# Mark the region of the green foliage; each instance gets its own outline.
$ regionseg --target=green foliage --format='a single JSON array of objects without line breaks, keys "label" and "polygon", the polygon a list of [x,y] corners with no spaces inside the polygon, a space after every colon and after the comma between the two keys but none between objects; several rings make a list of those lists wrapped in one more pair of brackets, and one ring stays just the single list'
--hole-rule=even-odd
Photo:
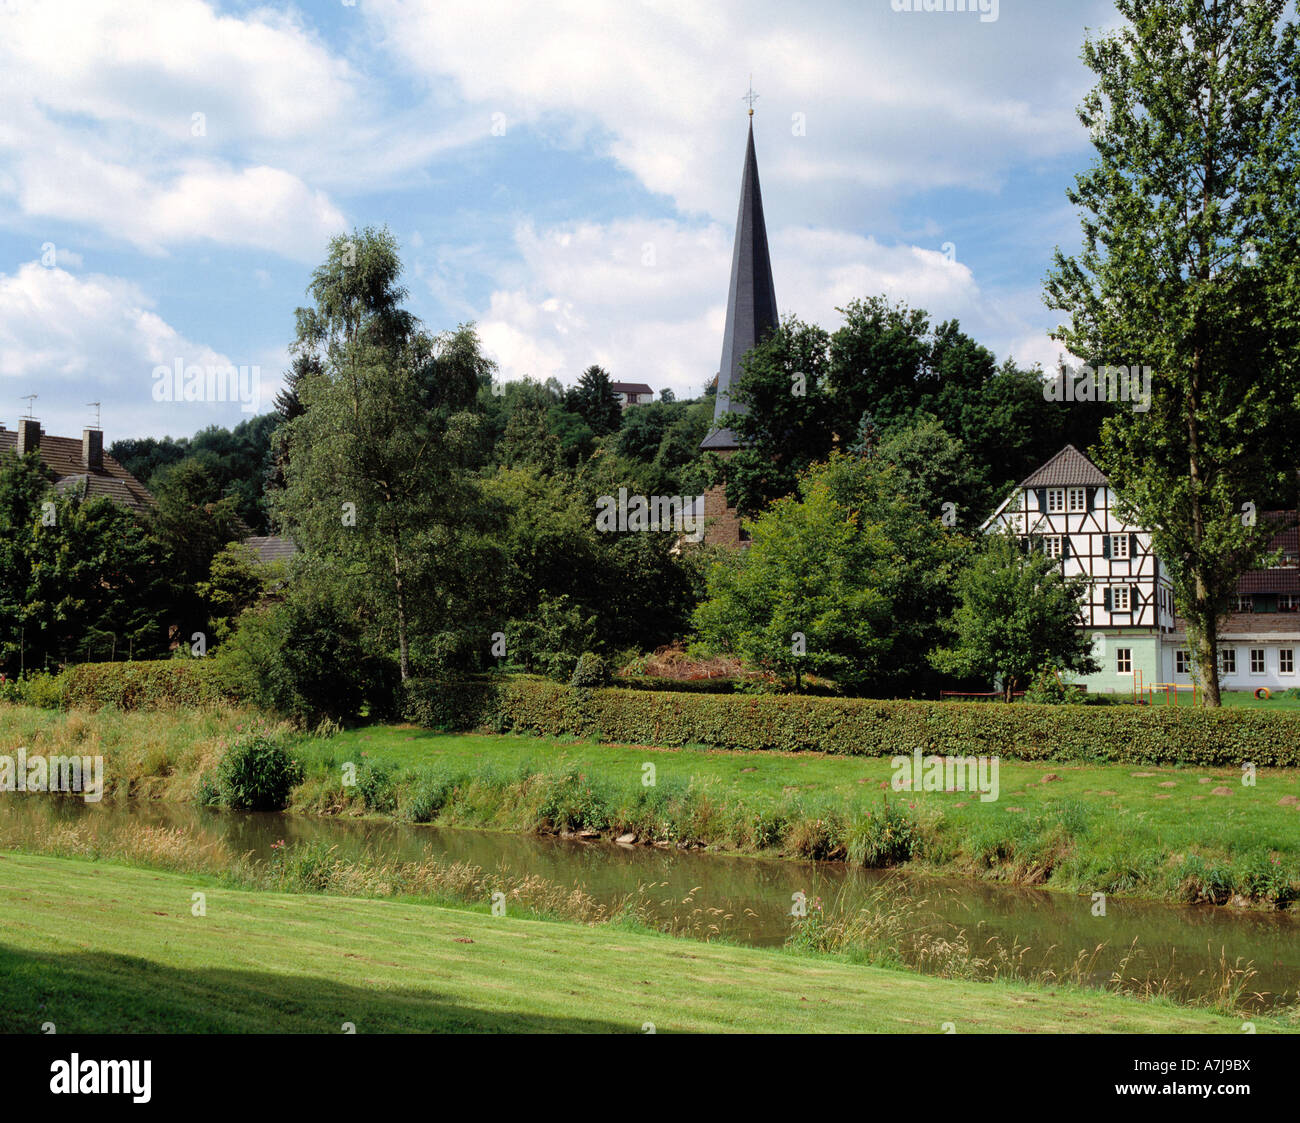
[{"label": "green foliage", "polygon": [[393,770],[384,763],[366,761],[357,771],[357,789],[363,800],[366,810],[381,813],[392,812],[396,807],[397,797],[393,782]]},{"label": "green foliage", "polygon": [[621,422],[621,406],[608,372],[597,365],[592,365],[585,370],[567,396],[566,406],[581,417],[598,437],[617,431]]},{"label": "green foliage", "polygon": [[879,868],[903,863],[919,855],[921,847],[920,831],[914,815],[895,802],[884,800],[878,809],[870,810],[850,823],[847,833],[848,858],[851,863],[868,868]]},{"label": "green foliage", "polygon": [[583,653],[578,659],[569,682],[570,687],[583,688],[593,688],[607,685],[609,681],[609,671],[604,661],[597,655],[589,651]]},{"label": "green foliage", "polygon": [[[500,511],[500,529],[493,535],[496,572],[491,596],[495,622],[483,632],[505,631],[508,640],[504,663],[568,679],[575,659],[585,650],[604,655],[630,647],[654,647],[674,641],[686,631],[699,586],[698,556],[673,553],[678,537],[673,533],[600,533],[595,526],[595,496],[618,492],[615,479],[577,482],[564,475],[544,473],[535,468],[500,469],[482,482],[485,498]],[[475,647],[481,662],[469,664],[475,669],[485,668],[487,648],[480,642]],[[596,461],[613,459],[603,454]]]},{"label": "green foliage", "polygon": [[937,621],[951,602],[950,588],[966,546],[908,498],[902,473],[877,459],[837,456],[801,477],[797,496],[779,500],[750,524],[751,548],[716,560],[708,573],[708,599],[696,610],[695,621],[702,641],[715,649],[738,655],[753,665],[794,678],[797,690],[805,673],[828,676],[847,689],[895,686],[905,691],[922,685],[915,680],[928,670],[923,657],[938,640]]},{"label": "green foliage", "polygon": [[543,593],[536,612],[526,619],[511,621],[506,630],[507,653],[511,662],[529,671],[541,673],[558,681],[568,681],[574,673],[579,659],[577,653],[588,649],[596,643],[595,616],[586,614],[564,594],[552,598]]},{"label": "green foliage", "polygon": [[210,490],[202,497],[205,503],[216,503],[224,498],[232,498],[236,515],[256,534],[269,533],[269,527],[263,490],[272,459],[272,435],[280,418],[274,412],[247,419],[230,429],[215,425],[202,429],[191,438],[128,438],[114,441],[107,450],[124,468],[153,491],[158,487],[166,469],[185,461],[193,461],[201,466],[210,482]]},{"label": "green foliage", "polygon": [[0,663],[12,674],[78,659],[156,652],[163,648],[166,599],[159,587],[160,557],[131,512],[105,498],[85,499],[82,487],[54,491],[37,453],[20,459],[7,454],[0,459]]},{"label": "green foliage", "polygon": [[239,694],[225,678],[214,659],[175,660],[97,663],[81,664],[68,669],[57,680],[61,687],[63,708],[96,710],[106,706],[126,711],[130,710],[215,705],[239,700]]},{"label": "green foliage", "polygon": [[[877,297],[853,301],[843,309],[844,323],[833,335],[792,318],[747,354],[733,398],[748,405],[747,414],[730,416],[729,423],[743,447],[714,470],[726,480],[728,501],[749,516],[794,490],[800,473],[828,456],[837,445],[861,450],[862,423],[869,418],[878,445],[917,425],[921,431],[899,441],[889,453],[913,477],[922,506],[936,497],[957,506],[959,525],[973,527],[985,516],[996,492],[1025,475],[1067,442],[1085,448],[1094,442],[1108,407],[1076,408],[1045,400],[1039,370],[1020,370],[1010,359],[999,368],[990,352],[961,331],[955,320],[932,326],[927,313]],[[935,439],[936,425],[952,444],[927,465],[924,451]]]},{"label": "green foliage", "polygon": [[698,745],[729,749],[824,752],[852,756],[891,756],[920,750],[923,754],[992,755],[1024,760],[1095,761],[1236,766],[1245,759],[1266,767],[1300,767],[1300,714],[1240,708],[1211,711],[1164,707],[995,705],[791,696],[704,695],[615,689],[575,690],[541,680],[520,678],[489,681],[411,682],[406,693],[405,716],[416,724],[439,729],[512,731],[632,744]]},{"label": "green foliage", "polygon": [[230,542],[214,556],[207,579],[197,584],[196,591],[209,607],[211,632],[218,641],[224,641],[231,633],[235,620],[241,613],[257,604],[266,594],[272,583],[283,576],[281,567],[272,569],[260,564],[251,548],[239,542]]},{"label": "green foliage", "polygon": [[47,672],[34,672],[17,679],[11,679],[0,683],[0,700],[14,704],[24,704],[40,708],[57,710],[63,708],[65,680],[63,675],[58,675]]},{"label": "green foliage", "polygon": [[1058,705],[1071,701],[1079,692],[1070,690],[1062,681],[1058,670],[1053,667],[1044,667],[1037,673],[1029,684],[1024,695],[1024,702],[1034,704]]},{"label": "green foliage", "polygon": [[1295,507],[1295,465],[1300,456],[1300,106],[1296,66],[1300,37],[1285,0],[1238,4],[1118,0],[1118,29],[1087,40],[1082,57],[1098,80],[1079,108],[1080,121],[1092,131],[1096,157],[1067,194],[1081,213],[1083,250],[1071,258],[1058,251],[1046,288],[1047,303],[1070,317],[1057,333],[1069,350],[1094,366],[1147,367],[1151,397],[1143,409],[1123,408],[1108,419],[1097,458],[1121,497],[1120,515],[1146,529],[1173,585],[1208,704],[1219,705],[1216,659],[1218,617],[1227,611],[1241,572],[1260,564],[1276,526],[1243,517],[1244,505]]},{"label": "green foliage", "polygon": [[290,752],[280,741],[262,734],[251,734],[239,738],[226,749],[217,767],[215,779],[206,791],[209,796],[214,787],[221,804],[235,810],[280,811],[287,805],[291,789],[302,780],[302,768]]},{"label": "green foliage", "polygon": [[293,584],[284,602],[244,612],[233,635],[213,657],[231,691],[255,703],[294,719],[311,728],[326,718],[347,719],[356,717],[368,702],[378,713],[388,710],[395,685],[391,660],[369,653],[364,645],[358,613],[337,590],[307,582]]},{"label": "green foliage", "polygon": [[1006,699],[1042,667],[1050,665],[1087,674],[1097,669],[1086,633],[1082,629],[1082,603],[1087,587],[1087,578],[1065,578],[1057,561],[1036,550],[1025,553],[1015,535],[1008,533],[987,535],[977,559],[957,578],[960,603],[954,616],[955,646],[936,650],[931,659],[940,670],[1001,681]]},{"label": "green foliage", "polygon": [[746,407],[746,412],[726,414],[722,424],[732,429],[742,447],[718,467],[726,482],[728,503],[746,515],[756,514],[772,501],[795,491],[799,475],[816,461],[824,460],[832,448],[833,428],[830,419],[829,358],[830,336],[822,329],[788,315],[777,330],[770,333],[743,357],[741,377],[730,393],[733,401]]},{"label": "green foliage", "polygon": [[428,823],[433,821],[452,798],[456,784],[455,779],[444,771],[437,769],[425,769],[418,773],[410,783],[402,801],[402,815],[413,823]]}]

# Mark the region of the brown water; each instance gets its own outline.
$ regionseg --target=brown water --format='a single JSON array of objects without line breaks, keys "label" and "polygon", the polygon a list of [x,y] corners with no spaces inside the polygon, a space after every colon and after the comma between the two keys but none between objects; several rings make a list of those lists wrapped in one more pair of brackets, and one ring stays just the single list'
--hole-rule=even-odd
[{"label": "brown water", "polygon": [[[1246,990],[1259,995],[1247,1004],[1264,1009],[1294,1003],[1300,990],[1300,918],[1292,913],[1241,912],[1218,908],[1108,899],[1105,917],[1093,917],[1091,898],[980,882],[855,869],[836,863],[804,863],[480,831],[266,813],[218,812],[185,805],[134,802],[86,804],[79,800],[30,796],[0,800],[0,818],[40,823],[89,816],[102,826],[125,820],[182,828],[205,840],[224,842],[230,850],[269,859],[274,843],[328,843],[345,859],[374,855],[389,860],[416,860],[430,856],[580,887],[611,905],[630,895],[643,898],[653,919],[678,931],[760,946],[780,945],[791,932],[793,895],[799,893],[852,911],[886,902],[907,907],[910,927],[951,938],[962,932],[981,958],[997,947],[1024,949],[1017,974],[1068,973],[1082,951],[1093,958],[1076,976],[1092,984],[1106,984],[1118,969],[1130,985],[1148,985],[1191,999],[1218,993],[1224,963],[1255,970]],[[903,959],[915,961],[916,951],[900,946]]]}]

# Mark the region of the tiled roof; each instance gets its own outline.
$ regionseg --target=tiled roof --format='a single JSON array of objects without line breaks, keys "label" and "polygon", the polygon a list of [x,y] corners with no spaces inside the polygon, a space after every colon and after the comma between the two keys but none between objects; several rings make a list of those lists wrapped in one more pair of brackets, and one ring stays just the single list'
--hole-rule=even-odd
[{"label": "tiled roof", "polygon": [[613,391],[620,393],[649,394],[653,395],[653,391],[651,387],[643,383],[611,382]]},{"label": "tiled roof", "polygon": [[1237,592],[1241,594],[1266,593],[1285,593],[1300,594],[1300,567],[1280,567],[1276,568],[1251,570],[1242,575],[1238,582]]},{"label": "tiled roof", "polygon": [[1104,473],[1084,454],[1072,445],[1068,445],[1024,480],[1020,486],[1025,488],[1079,486],[1108,486],[1109,482]]},{"label": "tiled roof", "polygon": [[[1258,635],[1285,635],[1300,636],[1300,613],[1292,612],[1270,613],[1231,613],[1220,622],[1217,632],[1219,639],[1237,639]],[[1186,639],[1185,622],[1181,616],[1175,619],[1175,631],[1165,638],[1180,642]]]},{"label": "tiled roof", "polygon": [[289,560],[298,552],[296,545],[290,538],[272,535],[270,536],[251,536],[243,539],[243,544],[251,548],[257,556],[259,563],[266,564]]},{"label": "tiled roof", "polygon": [[[154,505],[154,499],[147,489],[105,451],[102,456],[102,468],[89,470],[83,463],[82,439],[53,436],[41,433],[39,450],[42,460],[54,474],[56,487],[63,491],[84,479],[88,499],[102,496],[142,513]],[[18,433],[14,430],[0,429],[0,454],[15,451]]]}]

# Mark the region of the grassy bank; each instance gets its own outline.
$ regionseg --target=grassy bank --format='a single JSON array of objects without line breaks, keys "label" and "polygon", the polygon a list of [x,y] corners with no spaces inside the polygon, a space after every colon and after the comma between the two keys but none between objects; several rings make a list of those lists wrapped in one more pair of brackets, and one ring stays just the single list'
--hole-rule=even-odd
[{"label": "grassy bank", "polygon": [[[1145,1032],[1240,1033],[1240,1019],[1115,995],[1048,990],[1024,985],[955,982],[845,964],[832,958],[696,943],[608,926],[585,926],[417,904],[231,889],[199,876],[68,859],[0,853],[0,1031],[35,1032],[46,1021],[67,1032],[339,1032],[349,1022],[360,1032],[443,1031],[641,1032],[648,1022],[659,1032],[941,1032],[946,1021],[962,1032]],[[206,916],[191,915],[194,892],[205,892]],[[1284,1029],[1280,1022],[1255,1018],[1259,1033]]]},{"label": "grassy bank", "polygon": [[[686,845],[804,859],[840,859],[871,866],[896,865],[1025,885],[1176,900],[1284,905],[1300,891],[1300,769],[1261,769],[1252,788],[1231,768],[1002,761],[999,800],[987,803],[965,792],[892,793],[889,759],[597,744],[509,735],[450,735],[404,726],[369,726],[326,739],[295,738],[292,751],[305,764],[306,778],[292,793],[292,809],[312,814],[390,815],[411,821],[527,832],[585,832],[664,845]],[[265,721],[246,710],[63,713],[0,705],[0,742],[38,752],[104,753],[109,793],[192,801],[201,775],[213,768],[228,741]],[[358,784],[343,786],[344,764],[356,766]],[[654,766],[654,786],[644,784],[646,764]]]},{"label": "grassy bank", "polygon": [[[890,759],[595,744],[516,736],[436,734],[411,727],[371,726],[303,746],[308,776],[294,794],[294,809],[310,812],[392,814],[418,821],[519,831],[571,831],[807,859],[841,859],[867,866],[898,865],[1078,891],[1136,895],[1172,900],[1287,904],[1300,889],[1300,769],[1260,769],[1252,788],[1235,769],[1001,761],[999,799],[988,803],[967,792],[892,792]],[[359,784],[346,789],[339,781],[345,761],[359,766]],[[654,767],[654,786],[644,785],[647,764]]]}]

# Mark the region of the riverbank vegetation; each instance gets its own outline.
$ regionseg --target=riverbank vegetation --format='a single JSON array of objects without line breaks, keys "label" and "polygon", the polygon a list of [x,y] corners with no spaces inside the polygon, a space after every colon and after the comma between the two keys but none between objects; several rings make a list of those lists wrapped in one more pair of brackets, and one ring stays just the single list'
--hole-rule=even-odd
[{"label": "riverbank vegetation", "polygon": [[294,773],[284,801],[291,810],[310,814],[390,817],[409,822],[539,833],[557,833],[798,859],[839,860],[870,867],[895,866],[1087,893],[1100,892],[1179,901],[1285,907],[1300,893],[1300,770],[1259,768],[1253,786],[1244,785],[1238,768],[1002,760],[997,800],[984,802],[978,792],[894,792],[890,759],[810,753],[743,752],[593,743],[564,738],[442,734],[406,725],[368,725],[326,736],[308,736],[244,709],[58,712],[0,705],[0,736],[33,752],[103,754],[107,795],[223,804],[219,768],[230,748],[266,739],[281,746]]}]

